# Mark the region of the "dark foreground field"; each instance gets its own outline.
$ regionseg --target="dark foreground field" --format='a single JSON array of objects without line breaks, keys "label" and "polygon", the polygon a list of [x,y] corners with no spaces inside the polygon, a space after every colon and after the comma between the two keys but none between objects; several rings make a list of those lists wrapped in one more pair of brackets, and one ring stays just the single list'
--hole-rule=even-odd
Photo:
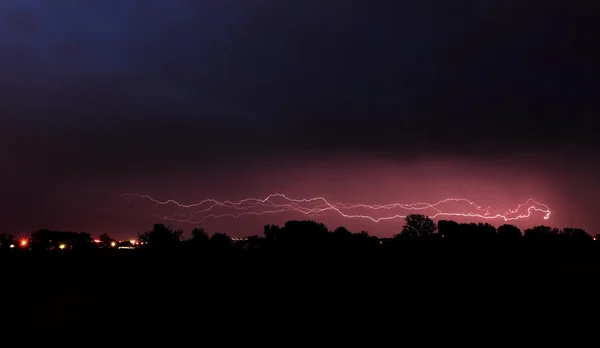
[{"label": "dark foreground field", "polygon": [[[410,248],[392,253],[331,254],[315,252],[241,253],[213,253],[202,255],[179,252],[158,255],[137,251],[100,250],[86,253],[63,252],[42,254],[12,253],[1,256],[2,268],[3,336],[10,347],[54,344],[63,347],[120,346],[195,346],[217,341],[224,345],[277,342],[284,346],[330,339],[339,344],[348,341],[358,344],[363,335],[371,339],[397,331],[400,336],[413,335],[416,330],[472,329],[479,326],[500,330],[502,323],[512,326],[508,333],[523,325],[532,327],[542,320],[556,320],[563,311],[580,310],[589,311],[595,301],[600,265],[596,244],[577,247],[476,247]],[[428,333],[420,337],[424,339],[445,339],[446,335]]]}]

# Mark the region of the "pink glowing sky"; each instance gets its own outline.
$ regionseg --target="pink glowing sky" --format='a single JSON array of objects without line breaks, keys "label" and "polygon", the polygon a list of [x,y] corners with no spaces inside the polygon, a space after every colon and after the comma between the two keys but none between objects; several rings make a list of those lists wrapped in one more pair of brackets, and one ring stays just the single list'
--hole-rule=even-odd
[{"label": "pink glowing sky", "polygon": [[[278,192],[297,198],[320,196],[336,202],[371,204],[433,202],[450,197],[463,197],[484,205],[510,210],[532,197],[552,209],[551,220],[542,220],[541,214],[517,223],[522,227],[543,223],[559,227],[581,227],[592,233],[600,231],[596,200],[599,196],[598,85],[600,74],[597,39],[599,21],[593,4],[535,0],[522,5],[493,0],[475,2],[435,1],[190,1],[184,0],[152,1],[152,6],[139,6],[138,1],[2,1],[0,5],[0,231],[26,235],[40,228],[108,233],[127,239],[161,221],[145,218],[157,212],[155,207],[142,201],[126,202],[122,193],[137,193],[189,203],[205,199],[236,200]],[[295,213],[258,217],[210,219],[197,226],[173,223],[189,232],[194,226],[237,236],[262,233],[263,224],[306,218]],[[318,218],[332,229],[339,225],[387,237],[401,230],[402,220],[374,223],[329,215]]]},{"label": "pink glowing sky", "polygon": [[[270,193],[281,192],[296,199],[322,196],[332,201],[351,203],[374,204],[425,202],[431,203],[450,197],[465,197],[482,206],[489,206],[502,211],[512,209],[531,198],[548,205],[552,212],[550,220],[543,220],[544,214],[534,212],[530,218],[509,222],[523,228],[544,224],[559,227],[584,227],[590,232],[598,223],[586,218],[587,211],[578,200],[567,201],[568,194],[586,194],[585,190],[563,190],[567,178],[561,175],[542,175],[549,167],[530,166],[524,157],[515,160],[476,161],[472,160],[424,160],[390,161],[353,156],[336,157],[331,159],[296,161],[292,164],[285,161],[272,161],[269,170],[259,165],[248,165],[242,170],[233,166],[148,176],[138,179],[71,181],[63,187],[56,187],[53,198],[62,200],[61,204],[34,211],[22,220],[8,221],[20,225],[24,233],[40,227],[84,231],[97,235],[104,231],[124,239],[135,237],[137,233],[151,228],[153,223],[159,222],[182,228],[187,234],[193,227],[202,227],[210,233],[224,232],[236,237],[262,233],[264,224],[282,224],[289,219],[306,219],[306,216],[296,213],[283,213],[260,216],[209,218],[197,224],[175,222],[161,219],[153,214],[161,215],[175,211],[141,199],[128,200],[119,196],[123,193],[144,193],[160,200],[174,199],[188,205],[210,197],[219,200],[238,200],[250,197],[264,198]],[[403,220],[399,219],[375,223],[364,219],[348,219],[332,213],[314,219],[324,223],[331,229],[342,225],[353,231],[365,230],[374,235],[385,237],[400,231]],[[451,218],[456,221],[479,222],[484,220],[471,218]],[[497,226],[505,222],[499,220],[485,220]]]}]

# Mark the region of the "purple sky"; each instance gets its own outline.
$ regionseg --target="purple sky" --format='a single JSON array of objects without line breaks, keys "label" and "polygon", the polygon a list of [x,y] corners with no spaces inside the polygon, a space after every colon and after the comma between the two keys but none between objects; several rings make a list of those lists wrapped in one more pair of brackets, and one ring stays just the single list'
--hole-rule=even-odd
[{"label": "purple sky", "polygon": [[[598,101],[600,96],[597,36],[599,23],[591,1],[479,1],[476,6],[464,1],[249,1],[118,1],[32,0],[0,2],[0,198],[0,232],[27,233],[39,228],[87,231],[95,235],[106,230],[123,239],[150,228],[155,221],[145,217],[156,209],[139,201],[126,203],[120,193],[146,193],[158,198],[192,202],[212,197],[229,201],[281,191],[297,197],[324,196],[331,200],[375,204],[437,200],[460,196],[488,205],[511,208],[532,196],[548,205],[554,213],[549,221],[527,220],[524,224],[546,223],[558,227],[582,227],[592,233],[600,232],[596,211],[600,168],[597,163]],[[206,219],[200,227],[234,235],[262,233],[262,225],[303,216],[273,215],[264,218]],[[387,236],[400,230],[401,221],[375,224],[324,216],[321,220],[332,228],[340,224]],[[175,224],[189,230],[196,225]]]}]

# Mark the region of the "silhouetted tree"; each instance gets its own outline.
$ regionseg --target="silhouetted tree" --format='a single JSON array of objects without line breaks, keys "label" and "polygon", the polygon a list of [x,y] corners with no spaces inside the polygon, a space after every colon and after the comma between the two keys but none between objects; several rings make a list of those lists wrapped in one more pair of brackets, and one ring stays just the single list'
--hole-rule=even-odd
[{"label": "silhouetted tree", "polygon": [[285,243],[289,245],[295,245],[303,247],[316,246],[328,239],[329,231],[325,225],[311,220],[292,220],[285,223],[284,227],[278,231],[277,241]]},{"label": "silhouetted tree", "polygon": [[478,223],[478,228],[481,234],[484,238],[490,238],[494,237],[497,232],[496,227],[488,223]]},{"label": "silhouetted tree", "polygon": [[310,250],[314,251],[327,249],[327,247],[333,239],[333,235],[324,224],[309,220],[292,220],[286,222],[282,228],[271,225],[265,226],[265,237],[267,238],[268,244],[278,250],[288,252],[296,251],[303,252]]},{"label": "silhouetted tree", "polygon": [[247,249],[253,250],[255,249],[259,249],[265,246],[266,242],[267,242],[266,238],[263,238],[257,235],[252,236],[248,237],[247,242]]},{"label": "silhouetted tree", "polygon": [[340,226],[335,229],[333,233],[337,236],[342,238],[351,236],[352,234],[352,233],[342,226]]},{"label": "silhouetted tree", "polygon": [[89,233],[81,232],[69,232],[55,231],[43,229],[32,233],[31,238],[31,247],[38,250],[50,250],[62,248],[69,249],[87,249],[95,247],[92,237]]},{"label": "silhouetted tree", "polygon": [[332,239],[337,247],[348,247],[348,246],[356,244],[357,240],[353,234],[344,227],[340,226],[335,229],[333,233]]},{"label": "silhouetted tree", "polygon": [[405,217],[405,223],[403,226],[401,234],[402,235],[413,237],[421,237],[430,235],[436,232],[437,226],[433,220],[426,216],[421,214],[411,214]]},{"label": "silhouetted tree", "polygon": [[2,233],[4,234],[0,234],[0,249],[10,249],[11,244],[12,245],[15,245],[16,243],[14,236],[6,233]]},{"label": "silhouetted tree", "polygon": [[205,230],[201,228],[195,228],[191,231],[192,239],[193,240],[204,241],[208,241],[209,239],[209,237]]},{"label": "silhouetted tree", "polygon": [[105,248],[106,248],[110,247],[112,242],[116,242],[116,240],[112,238],[106,233],[102,233],[99,237],[100,243],[100,247]]},{"label": "silhouetted tree", "polygon": [[479,230],[478,225],[474,223],[461,223],[459,224],[460,234],[463,239],[472,239],[476,237],[477,237]]},{"label": "silhouetted tree", "polygon": [[218,249],[227,249],[231,248],[232,244],[232,240],[231,237],[224,233],[214,233],[210,239],[210,241],[212,246]]},{"label": "silhouetted tree", "polygon": [[558,229],[543,225],[539,225],[524,231],[524,235],[525,239],[545,241],[557,240],[559,236],[560,231]]},{"label": "silhouetted tree", "polygon": [[31,239],[30,243],[33,249],[38,250],[47,250],[51,248],[58,242],[57,240],[59,237],[56,232],[48,230],[43,229],[33,232],[31,235]]},{"label": "silhouetted tree", "polygon": [[278,239],[281,229],[279,226],[275,225],[265,225],[264,228],[264,235],[268,242],[274,242]]},{"label": "silhouetted tree", "polygon": [[189,241],[191,244],[195,249],[204,248],[208,247],[210,243],[210,238],[206,232],[201,228],[194,228],[191,232],[192,237]]},{"label": "silhouetted tree", "polygon": [[460,226],[457,222],[450,220],[442,220],[438,221],[438,232],[442,237],[450,239],[456,238],[460,236]]},{"label": "silhouetted tree", "polygon": [[138,235],[138,240],[142,243],[147,247],[153,249],[172,248],[176,246],[182,241],[183,230],[173,230],[170,226],[166,226],[163,224],[155,224],[152,231],[145,232]]},{"label": "silhouetted tree", "polygon": [[461,223],[458,228],[459,235],[462,239],[473,240],[480,240],[491,239],[495,235],[496,231],[495,227],[487,223],[478,223],[480,224],[472,223]]},{"label": "silhouetted tree", "polygon": [[72,249],[78,250],[94,248],[95,244],[93,239],[89,233],[81,232],[79,233],[73,233],[69,242]]},{"label": "silhouetted tree", "polygon": [[371,248],[375,247],[379,247],[381,243],[380,242],[379,238],[375,236],[370,236],[367,231],[363,231],[356,233],[352,233],[352,239],[354,243],[353,244],[360,247],[367,247]]},{"label": "silhouetted tree", "polygon": [[523,237],[521,230],[517,227],[513,225],[508,224],[504,224],[500,226],[499,226],[497,230],[497,238],[501,240],[512,240],[519,239]]},{"label": "silhouetted tree", "polygon": [[365,231],[359,231],[361,232],[351,234],[355,239],[360,240],[366,240],[371,236]]},{"label": "silhouetted tree", "polygon": [[367,246],[372,247],[381,247],[379,246],[383,243],[382,242],[378,237],[374,236],[369,236],[367,232],[363,231],[362,230],[361,235],[363,232],[368,235],[367,236],[365,241]]},{"label": "silhouetted tree", "polygon": [[594,240],[592,236],[588,234],[585,230],[578,228],[564,228],[560,233],[561,237],[566,240],[568,241],[579,242],[590,242]]}]

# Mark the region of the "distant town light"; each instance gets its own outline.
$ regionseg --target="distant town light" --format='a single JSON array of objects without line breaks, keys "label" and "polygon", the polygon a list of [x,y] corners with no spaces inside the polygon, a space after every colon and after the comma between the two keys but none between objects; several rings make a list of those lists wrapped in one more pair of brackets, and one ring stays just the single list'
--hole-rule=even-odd
[{"label": "distant town light", "polygon": [[26,239],[22,239],[20,242],[20,245],[23,247],[27,246],[28,242]]},{"label": "distant town light", "polygon": [[111,247],[115,247],[116,246],[116,242],[112,241],[114,242],[111,242],[110,246],[111,244]]},{"label": "distant town light", "polygon": [[11,243],[10,248],[14,248],[15,246],[16,245],[12,244]]},{"label": "distant town light", "polygon": [[59,247],[59,249],[63,250],[64,248],[65,250],[66,245],[64,244],[60,244]]},{"label": "distant town light", "polygon": [[136,240],[130,240],[130,243],[134,245],[136,244]]}]

